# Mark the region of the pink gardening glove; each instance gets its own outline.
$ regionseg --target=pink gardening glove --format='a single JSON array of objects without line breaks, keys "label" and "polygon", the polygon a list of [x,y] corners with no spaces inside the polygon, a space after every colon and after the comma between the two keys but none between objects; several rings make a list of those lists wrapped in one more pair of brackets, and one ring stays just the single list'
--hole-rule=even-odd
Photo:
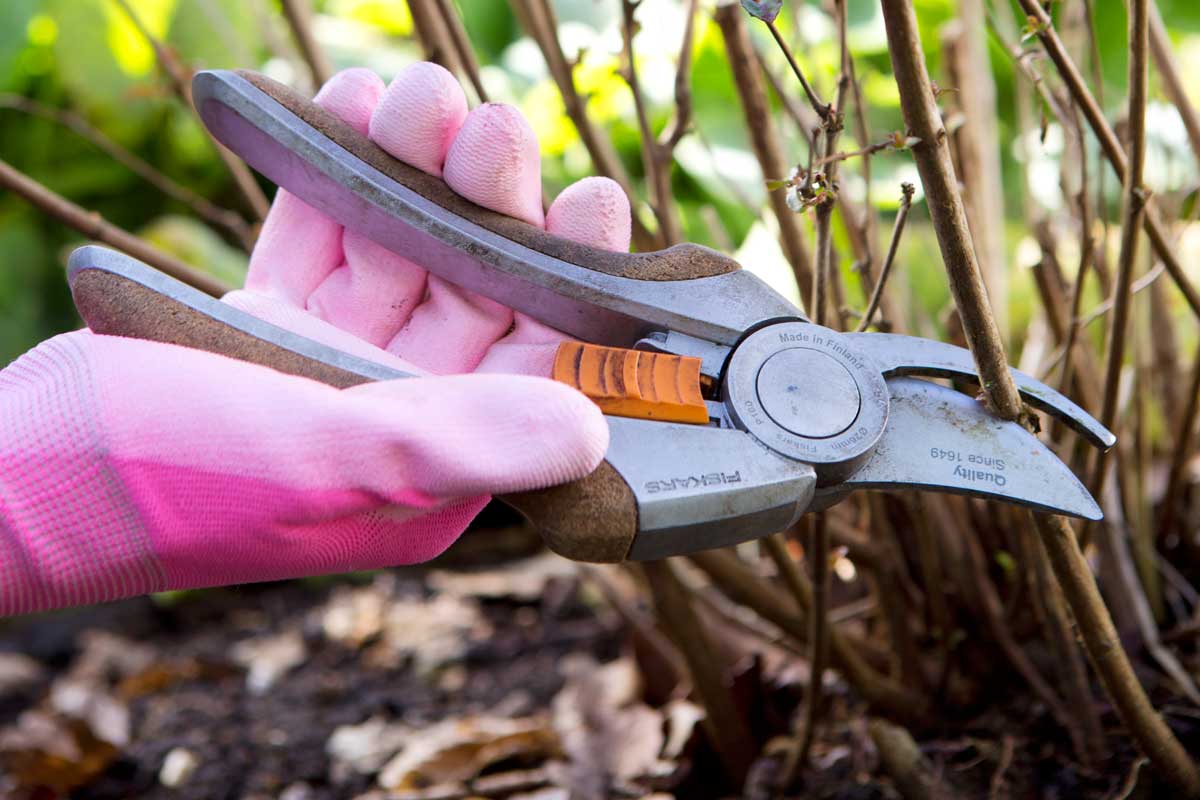
[{"label": "pink gardening glove", "polygon": [[[80,331],[52,338],[0,372],[0,616],[165,590],[262,581],[413,563],[435,557],[457,537],[492,494],[538,488],[582,477],[596,467],[607,447],[607,428],[597,408],[576,391],[545,378],[562,334],[428,275],[423,269],[343,228],[281,190],[253,255],[246,287],[225,300],[264,319],[368,358],[430,376],[339,389],[201,351]],[[462,89],[442,68],[422,63],[407,68],[388,88],[366,69],[337,74],[318,96],[321,103],[404,161],[444,177],[451,187],[477,203],[597,247],[628,249],[630,211],[624,194],[608,180],[588,179],[566,189],[543,218],[537,143],[525,120],[512,108],[489,103],[468,114]]]}]

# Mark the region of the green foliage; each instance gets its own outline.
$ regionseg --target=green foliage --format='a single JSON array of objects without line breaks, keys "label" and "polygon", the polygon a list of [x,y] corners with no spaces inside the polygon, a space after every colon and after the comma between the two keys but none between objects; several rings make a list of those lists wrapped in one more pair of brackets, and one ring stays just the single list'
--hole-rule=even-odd
[{"label": "green foliage", "polygon": [[741,0],[741,5],[751,16],[769,23],[773,22],[779,14],[782,7],[782,0]]},{"label": "green foliage", "polygon": [[[51,106],[70,108],[173,179],[221,205],[244,211],[227,172],[194,116],[174,96],[155,64],[153,52],[112,0],[4,0],[0,5],[0,91],[19,93]],[[4,159],[75,202],[234,282],[244,270],[245,255],[233,240],[198,221],[190,209],[167,198],[89,142],[57,125],[0,107],[0,150]],[[696,22],[691,80],[695,134],[685,138],[678,151],[671,181],[686,238],[713,246],[738,248],[760,220],[767,183],[788,175],[758,176],[719,29],[703,10]],[[494,99],[516,103],[529,115],[545,147],[543,174],[549,197],[590,171],[590,161],[533,44],[524,35],[506,0],[456,0]],[[61,274],[63,254],[81,238],[8,194],[0,197],[0,238],[6,261],[0,272],[0,365],[45,337],[77,325]],[[555,0],[568,58],[583,55],[574,75],[597,124],[609,134],[631,175],[641,175],[641,149],[629,91],[617,74],[616,0]],[[238,0],[131,0],[140,17],[190,66],[277,68],[283,61],[272,52],[251,4]],[[316,0],[327,48],[337,65],[367,64],[387,78],[419,54],[406,4],[397,0]],[[849,151],[904,131],[877,0],[847,0],[848,37],[866,102],[870,141],[859,141],[852,112],[839,147]],[[820,0],[786,4],[747,1],[753,14],[779,14],[775,23],[821,96],[831,97],[840,59],[835,37]],[[900,255],[898,290],[912,319],[937,319],[950,302],[935,240],[919,196]],[[672,80],[681,29],[659,30],[658,20],[680,13],[673,0],[647,0],[638,12],[644,28],[636,47],[655,131],[663,130],[674,112]],[[991,39],[989,56],[996,83],[1011,254],[1023,238],[1021,172],[1010,145],[1016,132],[1012,59]],[[1124,8],[1121,3],[1096,3],[1096,21],[1108,105],[1122,98],[1126,57]],[[901,180],[915,180],[910,154],[888,150],[873,157],[872,204],[880,214],[878,250],[886,240]],[[950,85],[940,60],[940,28],[957,13],[954,0],[914,0],[931,74],[950,90],[971,91]],[[1160,0],[1171,36],[1195,49],[1200,27],[1200,5],[1191,0]],[[790,160],[803,165],[807,154],[803,139],[773,92],[768,96]],[[775,74],[791,89],[795,84],[764,25],[748,19],[749,31]],[[850,304],[862,303],[847,239],[840,225],[834,232]],[[1029,317],[1033,294],[1026,276],[1013,275],[1013,331]],[[273,38],[287,42],[287,27],[276,17]],[[291,77],[303,81],[302,66]]]}]

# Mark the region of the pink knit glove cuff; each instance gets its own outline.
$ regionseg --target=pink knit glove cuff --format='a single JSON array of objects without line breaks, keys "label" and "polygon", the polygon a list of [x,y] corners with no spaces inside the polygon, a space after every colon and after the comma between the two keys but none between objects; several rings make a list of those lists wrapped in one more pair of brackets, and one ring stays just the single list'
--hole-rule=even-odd
[{"label": "pink knit glove cuff", "polygon": [[[563,334],[429,275],[422,267],[345,229],[284,191],[279,192],[252,258],[246,291],[233,292],[226,301],[264,319],[322,342],[426,376],[341,390],[200,351],[79,332],[50,339],[0,373],[0,614],[18,613],[164,590],[268,580],[411,563],[433,557],[457,537],[491,494],[543,487],[578,478],[593,470],[607,448],[607,428],[597,408],[574,390],[535,375],[546,375]],[[468,113],[460,86],[439,66],[418,63],[403,71],[388,88],[366,69],[341,72],[321,92],[317,100],[402,160],[439,175],[472,201],[594,246],[628,249],[629,203],[611,180],[587,179],[565,190],[543,216],[537,144],[527,124],[512,107],[488,103]]]}]

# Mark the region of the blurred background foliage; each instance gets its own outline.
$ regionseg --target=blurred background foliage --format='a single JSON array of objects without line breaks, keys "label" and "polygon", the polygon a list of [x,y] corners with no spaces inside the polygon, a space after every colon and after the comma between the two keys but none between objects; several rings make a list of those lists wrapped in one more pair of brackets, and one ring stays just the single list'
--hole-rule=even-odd
[{"label": "blurred background foliage", "polygon": [[[189,207],[170,199],[76,132],[16,108],[14,94],[72,111],[162,172],[220,205],[244,211],[227,171],[195,118],[173,95],[156,64],[155,52],[113,0],[3,0],[0,4],[0,158],[77,203],[232,282],[245,269],[246,254],[236,241],[198,221]],[[790,269],[779,253],[770,216],[763,213],[764,178],[747,146],[746,134],[719,30],[702,2],[691,71],[695,128],[677,150],[673,186],[688,239],[734,252],[744,263],[786,292],[794,293]],[[543,145],[543,176],[549,196],[591,170],[589,161],[535,44],[527,38],[504,0],[458,0],[491,98],[517,104],[527,114]],[[276,2],[271,0],[130,0],[149,32],[169,44],[189,67],[255,67],[291,84],[311,88]],[[0,366],[46,337],[80,325],[71,307],[62,269],[64,254],[80,236],[31,209],[19,197],[0,196]],[[1051,210],[1062,204],[1057,161],[1064,148],[1062,130],[1044,113],[1030,157],[1037,161],[1023,166],[1017,163],[1012,60],[991,36],[991,65],[997,82],[1011,291],[1007,297],[1014,345],[1019,347],[1036,305],[1026,268],[1038,258],[1022,207],[1029,201]],[[592,115],[611,134],[631,174],[640,176],[638,133],[631,94],[616,72],[621,46],[618,0],[559,0],[560,38],[568,57],[581,53],[575,77]],[[316,37],[338,67],[368,65],[386,78],[421,55],[406,4],[400,0],[317,0]],[[933,333],[950,300],[937,248],[920,201],[919,182],[907,152],[884,153],[873,160],[870,200],[886,216],[897,204],[901,180],[918,182],[917,210],[908,228],[894,284],[917,333]],[[849,39],[868,106],[870,128],[877,141],[902,127],[877,0],[849,0]],[[671,119],[675,63],[683,30],[683,4],[676,0],[645,0],[638,13],[641,31],[635,43],[642,84],[661,128]],[[1198,184],[1186,137],[1173,106],[1153,102],[1148,112],[1148,183],[1167,204],[1178,208]],[[836,40],[828,16],[815,3],[791,2],[779,20],[804,66],[829,97],[838,63]],[[1125,96],[1125,6],[1116,0],[1099,0],[1095,18],[1105,97],[1119,100]],[[1200,4],[1194,0],[1159,1],[1194,101],[1200,102]],[[916,0],[931,73],[939,78],[939,27],[954,15],[951,0]],[[797,131],[780,111],[775,122],[785,134],[790,158],[805,153]],[[850,301],[861,308],[862,298],[847,255],[841,259]],[[1200,232],[1184,234],[1184,263],[1197,264]],[[848,170],[843,190],[860,201],[866,194],[856,169]],[[1120,201],[1117,181],[1107,179],[1110,219]],[[762,48],[768,62],[783,74],[776,47]],[[848,125],[842,148],[854,149],[853,126]]]}]

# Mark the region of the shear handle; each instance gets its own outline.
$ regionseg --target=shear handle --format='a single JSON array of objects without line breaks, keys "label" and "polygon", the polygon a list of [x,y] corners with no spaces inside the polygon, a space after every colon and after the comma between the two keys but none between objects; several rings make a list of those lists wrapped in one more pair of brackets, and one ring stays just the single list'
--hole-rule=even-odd
[{"label": "shear handle", "polygon": [[[77,249],[70,258],[68,279],[76,307],[86,323],[95,333],[138,338],[208,351],[344,388],[372,381],[415,377],[339,351],[265,322],[214,299],[121,254],[94,245]],[[605,460],[591,475],[573,482],[541,490],[506,495],[498,498],[527,516],[552,550],[572,560],[616,562],[626,559],[638,530],[638,509],[633,492],[615,468]]]},{"label": "shear handle", "polygon": [[588,342],[628,347],[654,331],[672,331],[730,346],[748,329],[768,319],[800,316],[796,308],[727,257],[697,245],[679,245],[655,253],[613,253],[564,240],[525,223],[482,209],[452,192],[442,180],[402,163],[328,112],[285,87],[255,73],[199,72],[192,87],[201,118],[216,138],[273,181],[355,231],[425,267],[438,276],[504,304]]}]

